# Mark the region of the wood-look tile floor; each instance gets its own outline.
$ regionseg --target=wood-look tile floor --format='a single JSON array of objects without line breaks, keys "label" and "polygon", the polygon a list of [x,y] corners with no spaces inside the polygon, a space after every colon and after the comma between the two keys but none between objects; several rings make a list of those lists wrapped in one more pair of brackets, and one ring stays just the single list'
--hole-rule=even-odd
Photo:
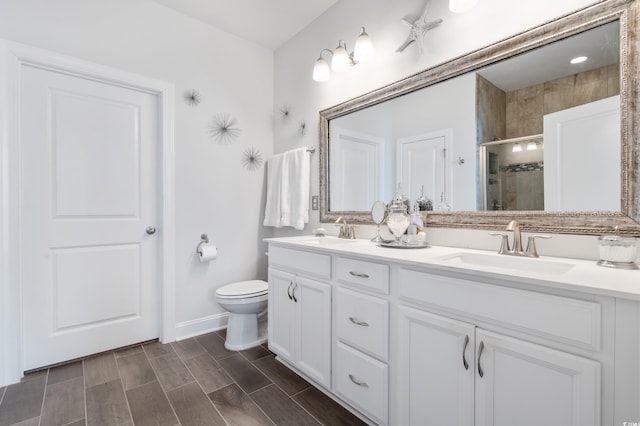
[{"label": "wood-look tile floor", "polygon": [[232,352],[224,349],[224,330],[169,344],[151,343],[92,357],[69,364],[29,374],[19,383],[0,389],[0,426],[101,425],[168,425],[243,425],[360,425],[364,423],[276,360],[273,354],[263,346],[240,352]]}]

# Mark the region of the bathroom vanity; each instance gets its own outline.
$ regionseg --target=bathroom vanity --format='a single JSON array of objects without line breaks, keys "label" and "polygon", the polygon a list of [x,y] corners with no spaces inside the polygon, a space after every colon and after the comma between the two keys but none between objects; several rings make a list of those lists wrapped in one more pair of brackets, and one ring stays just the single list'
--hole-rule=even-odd
[{"label": "bathroom vanity", "polygon": [[310,237],[269,238],[269,346],[279,360],[370,423],[382,425],[622,425],[626,422],[640,422],[640,271],[614,270],[597,266],[594,261],[543,257],[537,259],[499,255],[493,252],[445,247],[410,250],[382,248],[368,241]]}]

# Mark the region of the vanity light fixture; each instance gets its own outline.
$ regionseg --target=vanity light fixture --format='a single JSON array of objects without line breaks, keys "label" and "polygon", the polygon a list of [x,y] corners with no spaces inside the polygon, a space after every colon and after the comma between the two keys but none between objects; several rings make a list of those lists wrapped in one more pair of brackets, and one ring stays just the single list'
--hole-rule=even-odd
[{"label": "vanity light fixture", "polygon": [[586,56],[579,56],[570,60],[570,63],[573,64],[579,64],[584,62],[589,58]]},{"label": "vanity light fixture", "polygon": [[478,0],[449,0],[449,8],[451,12],[457,13],[461,13],[466,12],[472,9],[478,2]]},{"label": "vanity light fixture", "polygon": [[[313,69],[313,80],[320,82],[328,81],[330,79],[331,71],[339,72],[347,69],[352,66],[365,61],[372,57],[374,53],[373,45],[369,36],[366,32],[364,27],[361,27],[360,34],[356,41],[354,51],[351,53],[348,52],[345,40],[339,40],[338,45],[334,51],[327,49],[322,49]],[[322,56],[323,52],[328,52],[332,55],[330,68],[328,63]]]},{"label": "vanity light fixture", "polygon": [[522,147],[520,143],[516,143],[512,148],[512,152],[520,152],[522,151]]},{"label": "vanity light fixture", "polygon": [[527,143],[527,148],[526,146],[527,151],[531,151],[539,149],[538,148],[538,142],[534,142],[532,141]]}]

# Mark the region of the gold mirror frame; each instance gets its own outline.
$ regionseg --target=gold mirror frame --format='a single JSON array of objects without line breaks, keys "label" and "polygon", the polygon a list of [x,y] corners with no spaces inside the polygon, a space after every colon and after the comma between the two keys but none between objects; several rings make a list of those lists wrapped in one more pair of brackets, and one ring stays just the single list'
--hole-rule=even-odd
[{"label": "gold mirror frame", "polygon": [[369,212],[345,211],[329,211],[329,121],[333,119],[443,81],[607,23],[620,20],[620,76],[622,165],[621,212],[565,212],[519,211],[502,212],[490,211],[456,212],[429,212],[426,226],[477,229],[501,229],[511,220],[518,220],[526,231],[573,234],[600,234],[610,232],[618,225],[620,234],[640,236],[640,180],[638,168],[640,164],[640,99],[639,36],[639,0],[607,0],[559,18],[517,35],[421,72],[320,112],[320,222],[333,222],[340,216],[353,223],[372,224]]}]

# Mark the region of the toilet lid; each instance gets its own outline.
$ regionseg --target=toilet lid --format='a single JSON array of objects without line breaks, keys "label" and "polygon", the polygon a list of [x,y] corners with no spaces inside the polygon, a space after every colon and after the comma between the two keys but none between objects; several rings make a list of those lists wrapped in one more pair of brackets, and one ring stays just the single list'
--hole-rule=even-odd
[{"label": "toilet lid", "polygon": [[216,295],[223,297],[252,297],[267,293],[268,289],[268,283],[261,280],[252,280],[248,281],[244,281],[230,284],[221,287],[216,290]]}]

